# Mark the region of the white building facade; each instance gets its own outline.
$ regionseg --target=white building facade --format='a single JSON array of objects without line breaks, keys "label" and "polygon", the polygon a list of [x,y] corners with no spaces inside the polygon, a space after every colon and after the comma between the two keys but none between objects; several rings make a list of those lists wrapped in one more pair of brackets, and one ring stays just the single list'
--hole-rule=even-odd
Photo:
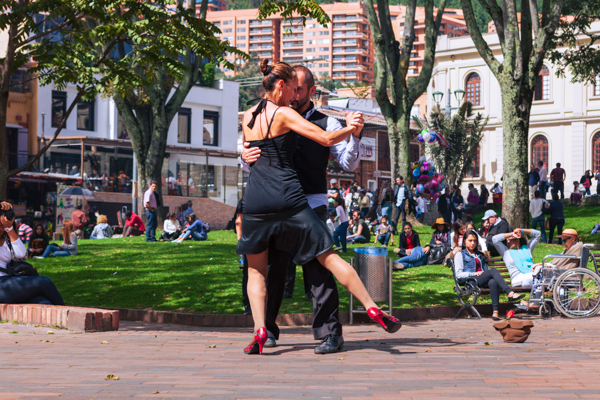
[{"label": "white building facade", "polygon": [[[237,117],[239,86],[237,82],[219,80],[211,87],[194,86],[170,125],[167,141],[167,154],[164,161],[162,174],[164,195],[195,197],[208,197],[233,206],[237,205],[239,188],[238,177],[237,142],[238,130]],[[106,191],[129,192],[132,185],[120,185],[118,178],[122,171],[128,177],[133,177],[133,153],[127,131],[112,99],[96,96],[95,101],[78,104],[69,117],[57,140],[45,156],[43,168],[52,168],[52,172],[68,173],[74,164],[90,176],[95,169],[98,174],[106,173],[111,179],[110,186]],[[59,91],[51,85],[39,88],[38,109],[42,117],[38,119],[38,133],[46,138],[51,137],[70,104],[76,96],[76,87],[69,87],[64,91]]]},{"label": "white building facade", "polygon": [[[555,67],[549,62],[545,62],[539,77],[531,112],[528,146],[528,162],[530,166],[540,160],[547,164],[549,172],[560,162],[566,172],[565,189],[566,195],[573,191],[573,181],[579,180],[586,170],[600,171],[600,77],[596,77],[594,85],[571,82],[572,77],[568,71],[565,77],[557,78]],[[437,91],[444,93],[442,108],[446,102],[447,91],[461,89],[466,92],[465,99],[474,103],[474,111],[490,117],[479,151],[475,158],[475,169],[463,182],[463,194],[470,182],[478,188],[483,184],[489,188],[496,182],[501,183],[504,162],[501,94],[498,82],[478,52],[469,36],[452,38],[443,36],[438,39],[435,68],[428,89],[428,107],[430,111],[435,103],[432,94]],[[501,51],[496,32],[483,35],[495,55],[501,61]],[[460,105],[455,97],[451,96],[452,108]],[[600,21],[593,24],[593,31],[600,31]]]}]

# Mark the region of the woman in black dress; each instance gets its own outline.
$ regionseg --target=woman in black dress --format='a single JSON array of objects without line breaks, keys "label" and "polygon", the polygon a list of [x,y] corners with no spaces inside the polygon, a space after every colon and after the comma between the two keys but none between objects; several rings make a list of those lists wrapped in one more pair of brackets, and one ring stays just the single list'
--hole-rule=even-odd
[{"label": "woman in black dress", "polygon": [[347,113],[347,119],[349,126],[340,130],[327,132],[307,121],[289,106],[297,96],[297,79],[295,71],[289,64],[281,62],[271,66],[264,59],[260,65],[264,76],[262,84],[266,92],[263,100],[243,115],[243,132],[244,140],[261,149],[261,157],[250,166],[250,174],[243,201],[243,213],[242,234],[237,247],[237,253],[247,255],[249,267],[248,291],[256,333],[252,341],[244,350],[248,354],[261,353],[267,334],[265,326],[267,262],[269,248],[275,248],[290,253],[297,265],[303,265],[315,258],[336,276],[339,282],[351,292],[366,308],[370,317],[381,324],[386,331],[395,333],[401,326],[398,320],[383,313],[372,300],[355,270],[333,251],[333,239],[326,226],[309,207],[294,168],[293,157],[297,144],[297,133],[309,138],[325,146],[330,146],[343,140],[362,126],[362,114]]}]

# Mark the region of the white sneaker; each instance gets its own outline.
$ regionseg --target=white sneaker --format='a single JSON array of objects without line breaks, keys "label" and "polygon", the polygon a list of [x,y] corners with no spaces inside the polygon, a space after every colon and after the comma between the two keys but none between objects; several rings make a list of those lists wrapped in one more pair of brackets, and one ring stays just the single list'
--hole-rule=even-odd
[{"label": "white sneaker", "polygon": [[32,258],[37,259],[43,259],[46,257],[39,256],[35,256]]}]

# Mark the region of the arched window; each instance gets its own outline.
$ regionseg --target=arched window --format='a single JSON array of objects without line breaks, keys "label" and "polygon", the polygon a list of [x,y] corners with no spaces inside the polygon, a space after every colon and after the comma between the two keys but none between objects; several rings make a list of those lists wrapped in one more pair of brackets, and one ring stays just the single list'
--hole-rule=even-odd
[{"label": "arched window", "polygon": [[470,102],[475,106],[481,105],[481,81],[480,76],[476,73],[472,73],[467,77],[466,84],[466,100]]},{"label": "arched window", "polygon": [[531,163],[537,166],[538,161],[542,161],[544,163],[548,164],[549,160],[548,159],[548,141],[546,137],[542,135],[536,135],[533,139],[531,143]]},{"label": "arched window", "polygon": [[549,70],[544,64],[539,74],[536,82],[535,91],[535,95],[534,100],[550,100],[550,75]]},{"label": "arched window", "polygon": [[593,171],[597,171],[600,170],[600,131],[593,136],[592,143],[592,161]]}]

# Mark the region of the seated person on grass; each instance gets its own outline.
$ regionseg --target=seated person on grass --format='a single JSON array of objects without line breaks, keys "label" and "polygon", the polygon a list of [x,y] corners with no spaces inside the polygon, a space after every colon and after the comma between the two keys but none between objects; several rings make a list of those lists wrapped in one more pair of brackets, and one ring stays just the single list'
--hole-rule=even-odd
[{"label": "seated person on grass", "polygon": [[326,222],[328,228],[333,237],[334,234],[336,229],[339,227],[340,223],[337,219],[337,215],[335,211],[331,210],[328,214],[328,218]]},{"label": "seated person on grass", "polygon": [[512,291],[501,276],[498,270],[488,268],[487,259],[478,248],[479,236],[475,230],[469,230],[465,233],[462,248],[454,257],[455,273],[459,284],[464,284],[470,278],[475,279],[479,287],[490,289],[490,294],[493,310],[492,319],[499,320],[498,312],[500,289],[509,296],[509,301],[516,302],[525,296],[523,295],[518,295]]},{"label": "seated person on grass", "polygon": [[97,218],[97,224],[94,228],[91,234],[90,239],[98,239],[111,238],[113,234],[113,230],[108,224],[107,215],[99,215]]},{"label": "seated person on grass", "polygon": [[352,216],[353,226],[351,235],[347,236],[347,241],[351,243],[369,243],[371,234],[368,226],[364,219],[361,219],[361,214],[359,210],[354,210]]},{"label": "seated person on grass", "polygon": [[190,213],[185,217],[189,225],[187,226],[178,239],[172,241],[172,243],[182,243],[186,239],[190,239],[196,241],[203,241],[207,240],[207,235],[206,231],[208,227],[204,222],[197,218],[194,213]]},{"label": "seated person on grass", "polygon": [[[522,229],[518,228],[510,233],[501,233],[494,236],[492,240],[507,268],[511,279],[511,286],[515,287],[522,286],[531,286],[533,283],[533,277],[532,270],[533,266],[532,253],[539,242],[541,235],[540,231],[532,229]],[[525,234],[531,235],[531,240],[527,241]]]},{"label": "seated person on grass", "polygon": [[388,224],[388,220],[387,215],[383,215],[381,219],[381,224],[377,226],[375,236],[374,246],[379,242],[385,247],[389,244],[393,245],[393,240],[392,225]]},{"label": "seated person on grass", "polygon": [[128,211],[126,214],[126,218],[125,227],[123,231],[123,237],[138,236],[142,235],[145,231],[145,226],[143,222],[139,216],[135,213]]},{"label": "seated person on grass", "polygon": [[450,235],[449,224],[442,218],[437,218],[435,223],[432,224],[431,227],[434,231],[430,240],[430,244],[448,244],[450,240]]},{"label": "seated person on grass", "polygon": [[177,219],[177,215],[174,213],[169,213],[166,218],[164,222],[162,235],[161,236],[161,240],[172,240],[179,237],[182,231],[181,225]]},{"label": "seated person on grass", "polygon": [[28,252],[28,257],[41,256],[44,252],[49,243],[49,239],[46,233],[42,224],[38,223],[35,227],[29,243]]},{"label": "seated person on grass", "polygon": [[400,235],[399,244],[400,248],[394,249],[395,254],[403,255],[403,257],[395,261],[393,268],[396,270],[421,266],[426,264],[428,254],[430,250],[429,245],[421,247],[418,233],[413,230],[411,222],[403,222],[403,231]]},{"label": "seated person on grass", "polygon": [[62,257],[66,256],[77,255],[78,251],[78,238],[73,225],[70,221],[65,221],[62,229],[63,235],[63,242],[61,245],[49,244],[46,248],[44,252],[41,256],[34,256],[34,258],[39,259],[43,259],[50,256],[52,254],[56,257]]}]

